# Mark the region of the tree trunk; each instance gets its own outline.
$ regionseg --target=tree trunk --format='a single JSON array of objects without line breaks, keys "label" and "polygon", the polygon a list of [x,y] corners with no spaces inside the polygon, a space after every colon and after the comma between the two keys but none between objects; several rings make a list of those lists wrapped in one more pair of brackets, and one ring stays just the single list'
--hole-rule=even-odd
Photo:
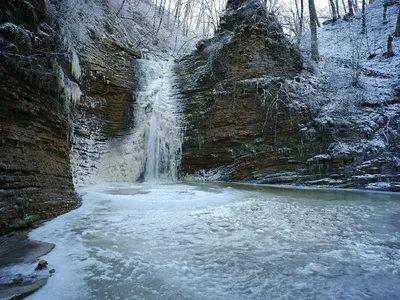
[{"label": "tree trunk", "polygon": [[331,9],[332,16],[332,20],[335,21],[338,19],[337,14],[336,8],[335,5],[334,0],[329,0],[330,5]]},{"label": "tree trunk", "polygon": [[295,0],[296,11],[296,15],[298,20],[298,24],[297,41],[297,45],[299,46],[301,42],[302,34],[303,36],[304,20],[304,0],[300,0],[300,9],[299,6],[298,0]]},{"label": "tree trunk", "polygon": [[396,27],[394,35],[396,37],[400,37],[400,6],[399,9],[397,20]]},{"label": "tree trunk", "polygon": [[348,0],[349,13],[347,14],[350,16],[354,16],[353,4],[353,0]]},{"label": "tree trunk", "polygon": [[383,21],[384,23],[387,22],[387,6],[388,5],[384,4],[383,13]]},{"label": "tree trunk", "polygon": [[392,44],[393,38],[390,34],[388,37],[387,44],[387,50],[386,55],[387,57],[391,57],[394,56],[394,51],[393,53]]},{"label": "tree trunk", "polygon": [[338,19],[342,18],[340,17],[339,8],[339,0],[336,0],[336,10]]},{"label": "tree trunk", "polygon": [[345,2],[346,1],[342,0],[342,3],[345,16],[347,14]]},{"label": "tree trunk", "polygon": [[309,0],[309,11],[310,19],[311,39],[311,57],[314,61],[318,61],[319,59],[318,47],[317,32],[317,18],[314,0]]},{"label": "tree trunk", "polygon": [[300,27],[301,37],[303,33],[304,23],[304,0],[300,0]]},{"label": "tree trunk", "polygon": [[321,27],[321,24],[315,11],[315,19],[317,27]]},{"label": "tree trunk", "polygon": [[362,28],[361,32],[362,34],[366,34],[366,23],[365,12],[366,0],[362,0]]}]

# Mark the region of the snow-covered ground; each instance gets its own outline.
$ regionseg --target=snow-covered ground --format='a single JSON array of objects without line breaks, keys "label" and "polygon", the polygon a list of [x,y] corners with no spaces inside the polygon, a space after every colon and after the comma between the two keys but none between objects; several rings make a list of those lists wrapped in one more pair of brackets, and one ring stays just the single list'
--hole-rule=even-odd
[{"label": "snow-covered ground", "polygon": [[61,1],[57,0],[48,0],[47,5],[49,17],[57,20],[60,25],[62,34],[66,42],[78,50],[82,50],[95,40],[93,38],[110,39],[125,47],[141,50],[144,57],[148,53],[166,58],[183,55],[193,50],[197,40],[204,37],[204,33],[189,29],[188,34],[183,34],[181,22],[179,26],[174,20],[175,16],[165,11],[161,19],[160,17],[159,1],[145,0],[123,1],[107,0],[103,1],[99,0],[88,1],[76,0]]},{"label": "snow-covered ground", "polygon": [[[324,26],[318,31],[319,49],[321,60],[319,70],[323,72],[327,79],[332,97],[341,100],[348,99],[354,105],[368,105],[385,104],[395,99],[393,92],[395,85],[400,79],[400,38],[394,38],[393,43],[394,56],[389,58],[385,56],[388,36],[394,32],[398,10],[398,6],[394,5],[388,8],[387,22],[382,22],[383,0],[377,0],[366,8],[366,33],[362,34],[360,11],[356,13],[355,17],[349,21],[340,20],[335,23]],[[336,104],[347,104],[339,102]]]},{"label": "snow-covered ground", "polygon": [[[318,36],[320,59],[319,63],[312,65],[313,73],[323,84],[322,94],[324,102],[314,123],[307,125],[320,129],[330,128],[334,139],[327,154],[333,158],[356,157],[360,164],[353,165],[356,176],[363,175],[366,166],[385,161],[392,164],[395,169],[400,167],[396,142],[399,141],[400,129],[400,101],[399,97],[400,77],[400,38],[393,38],[393,49],[395,56],[387,57],[387,37],[394,32],[399,7],[396,5],[388,7],[387,21],[383,23],[383,0],[376,0],[366,8],[366,33],[362,34],[361,12],[356,12],[355,17],[347,21],[339,20],[334,24],[326,25],[319,29]],[[370,188],[377,188],[380,184],[374,183]],[[308,41],[304,41],[305,50],[308,46]],[[382,187],[388,183],[382,181]]]}]

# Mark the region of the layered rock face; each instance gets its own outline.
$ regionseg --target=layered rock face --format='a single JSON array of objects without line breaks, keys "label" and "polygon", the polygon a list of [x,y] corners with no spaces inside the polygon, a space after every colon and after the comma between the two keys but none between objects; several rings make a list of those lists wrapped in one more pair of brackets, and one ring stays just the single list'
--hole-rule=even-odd
[{"label": "layered rock face", "polygon": [[68,132],[69,128],[65,101],[60,98],[56,75],[52,68],[55,57],[48,53],[56,53],[56,32],[45,21],[45,1],[0,1],[1,18],[0,23],[0,62],[0,198],[0,234],[30,226],[36,221],[45,220],[66,212],[76,207],[78,203],[74,190],[69,162]]},{"label": "layered rock face", "polygon": [[110,39],[96,40],[87,48],[81,57],[85,65],[85,71],[84,80],[86,93],[76,108],[74,120],[75,126],[73,149],[71,161],[74,173],[75,183],[79,185],[94,183],[102,156],[108,151],[110,140],[122,138],[128,133],[133,123],[133,92],[135,84],[136,60],[141,54],[132,48],[127,48]]},{"label": "layered rock face", "polygon": [[[182,173],[200,175],[211,180],[242,180],[260,183],[292,183],[326,185],[363,188],[369,184],[383,180],[393,182],[383,188],[395,190],[395,184],[399,179],[395,153],[399,150],[381,148],[364,133],[349,126],[351,116],[343,117],[343,126],[339,127],[335,124],[321,122],[320,111],[325,105],[329,111],[329,96],[326,88],[327,84],[302,67],[302,59],[297,50],[286,41],[281,27],[274,16],[266,12],[257,1],[232,0],[227,2],[227,9],[215,38],[199,42],[193,54],[180,60],[179,67],[181,93],[185,107],[187,124],[186,139],[183,146]],[[339,140],[352,141],[362,146],[349,149]]]},{"label": "layered rock face", "polygon": [[300,155],[298,148],[300,140],[298,124],[309,120],[309,116],[296,112],[291,112],[284,88],[286,81],[292,81],[302,71],[302,63],[300,55],[286,40],[281,27],[274,16],[269,14],[255,1],[229,1],[226,14],[222,18],[219,32],[214,38],[197,43],[197,52],[181,60],[180,67],[182,94],[184,99],[188,125],[184,151],[182,168],[184,173],[195,173],[201,170],[213,172],[222,167],[224,170],[222,179],[254,179],[260,174],[292,172],[296,169]]},{"label": "layered rock face", "polygon": [[180,63],[181,86],[187,117],[187,132],[183,156],[182,170],[184,174],[200,174],[224,180],[248,180],[260,183],[287,183],[312,181],[326,176],[326,174],[343,174],[344,166],[343,161],[333,161],[322,154],[332,141],[329,132],[323,130],[319,132],[307,127],[315,116],[310,97],[315,95],[303,93],[312,85],[300,75],[302,71],[302,59],[297,50],[286,41],[283,31],[275,16],[268,13],[260,6],[259,1],[228,1],[227,10],[221,21],[220,29],[215,38],[197,43],[197,50],[193,55],[183,58]]}]

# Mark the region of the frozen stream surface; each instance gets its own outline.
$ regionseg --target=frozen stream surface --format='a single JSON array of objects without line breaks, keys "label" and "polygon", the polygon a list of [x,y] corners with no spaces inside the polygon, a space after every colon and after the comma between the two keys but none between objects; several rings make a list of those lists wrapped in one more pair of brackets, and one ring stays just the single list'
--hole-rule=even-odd
[{"label": "frozen stream surface", "polygon": [[359,192],[295,190],[224,184],[126,184],[118,183],[82,188],[83,204],[80,208],[45,224],[31,233],[31,238],[54,243],[56,248],[44,257],[56,271],[46,286],[28,299],[230,299],[400,299],[400,195]]}]

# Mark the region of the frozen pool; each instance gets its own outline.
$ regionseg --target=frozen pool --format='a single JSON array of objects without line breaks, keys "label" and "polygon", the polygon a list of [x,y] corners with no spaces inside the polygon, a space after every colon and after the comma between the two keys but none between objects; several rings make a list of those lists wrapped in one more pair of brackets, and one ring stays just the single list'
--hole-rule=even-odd
[{"label": "frozen pool", "polygon": [[56,272],[49,280],[48,284],[28,299],[211,299],[400,299],[400,197],[395,194],[357,192],[296,190],[222,184],[181,184],[108,184],[84,188],[79,191],[83,196],[83,205],[78,209],[47,223],[31,233],[31,238],[56,243],[56,248],[44,258]]}]

